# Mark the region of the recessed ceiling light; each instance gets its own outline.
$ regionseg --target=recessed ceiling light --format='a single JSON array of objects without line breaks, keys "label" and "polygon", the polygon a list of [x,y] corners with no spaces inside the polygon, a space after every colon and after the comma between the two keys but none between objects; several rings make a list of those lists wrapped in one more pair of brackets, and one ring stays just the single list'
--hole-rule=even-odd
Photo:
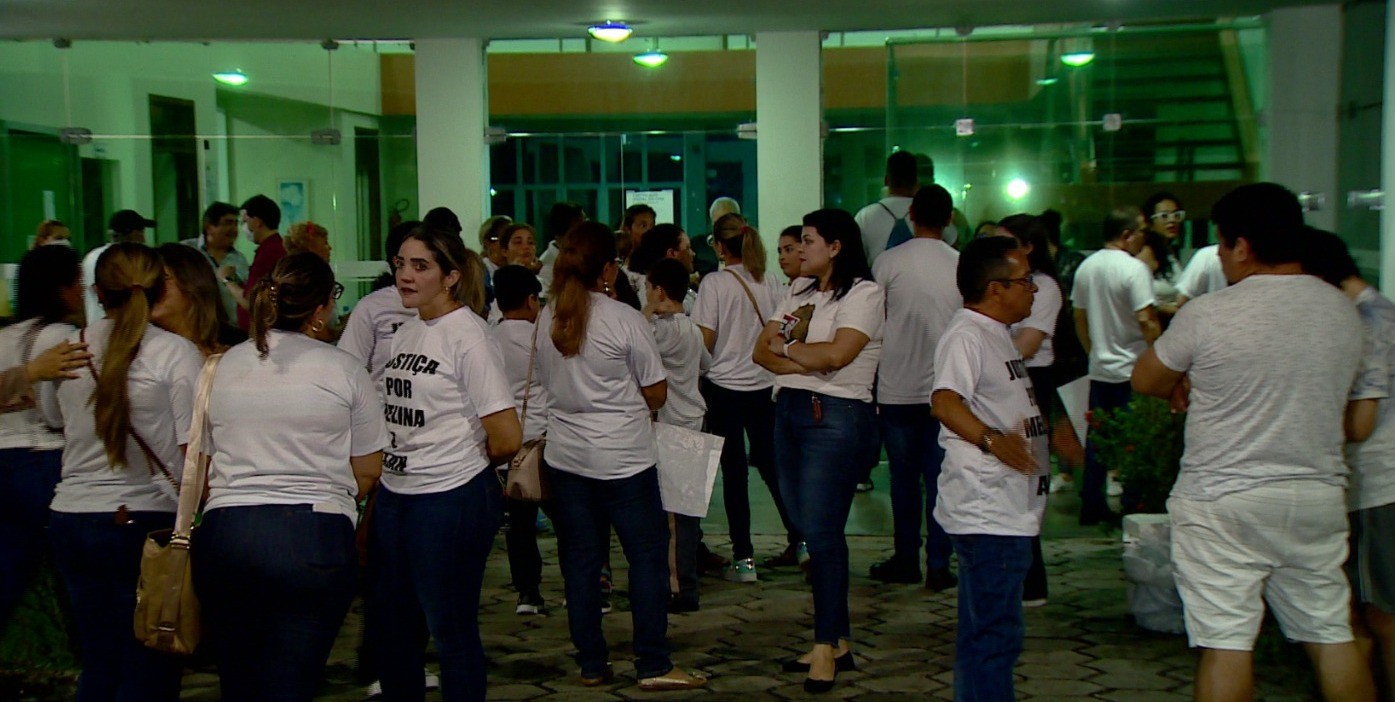
[{"label": "recessed ceiling light", "polygon": [[652,50],[635,55],[633,59],[635,63],[648,68],[656,68],[666,63],[669,58],[667,54],[657,50]]},{"label": "recessed ceiling light", "polygon": [[222,71],[213,73],[213,78],[220,83],[235,87],[244,85],[249,81],[249,77],[239,69],[228,71]]},{"label": "recessed ceiling light", "polygon": [[629,38],[633,32],[632,28],[625,22],[609,21],[589,26],[587,31],[593,38],[612,43],[622,42]]}]

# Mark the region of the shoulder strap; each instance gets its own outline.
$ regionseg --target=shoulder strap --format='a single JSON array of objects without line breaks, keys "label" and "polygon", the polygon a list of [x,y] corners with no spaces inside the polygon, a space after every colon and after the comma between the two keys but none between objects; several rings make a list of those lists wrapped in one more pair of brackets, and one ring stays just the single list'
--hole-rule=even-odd
[{"label": "shoulder strap", "polygon": [[[172,474],[145,440],[132,426],[127,433],[136,441],[147,460],[147,466],[151,476],[155,476],[157,471],[178,491],[178,486]],[[100,377],[90,357],[85,364],[95,383],[100,383]],[[85,334],[85,327],[80,332],[80,342],[86,345]]]},{"label": "shoulder strap", "polygon": [[540,319],[534,321],[528,366],[525,384],[525,394],[520,421],[521,423],[526,421],[528,404],[531,393],[531,383],[533,375],[534,364],[537,346],[537,338]]},{"label": "shoulder strap", "polygon": [[763,327],[765,323],[764,317],[754,296],[752,291],[747,283],[736,271],[726,270],[738,281],[751,304],[757,316],[758,327]]},{"label": "shoulder strap", "polygon": [[211,390],[217,367],[224,354],[213,354],[206,360],[200,377],[194,402],[192,419],[179,492],[178,508],[172,538],[187,540],[192,529],[194,515],[203,496],[207,475],[208,463],[202,455],[205,435],[207,431],[207,410],[211,395]]}]

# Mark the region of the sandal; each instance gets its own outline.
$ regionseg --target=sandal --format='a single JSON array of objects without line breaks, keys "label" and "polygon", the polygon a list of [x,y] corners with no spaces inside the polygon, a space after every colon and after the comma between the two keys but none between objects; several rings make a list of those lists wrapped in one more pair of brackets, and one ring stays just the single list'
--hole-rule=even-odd
[{"label": "sandal", "polygon": [[583,673],[579,676],[579,681],[582,686],[589,687],[594,687],[609,684],[614,681],[614,676],[613,669],[608,662],[606,667],[600,674],[590,675]]},{"label": "sandal", "polygon": [[708,680],[706,675],[695,671],[685,673],[675,668],[664,675],[641,679],[638,684],[642,691],[670,691],[696,689],[704,687]]}]

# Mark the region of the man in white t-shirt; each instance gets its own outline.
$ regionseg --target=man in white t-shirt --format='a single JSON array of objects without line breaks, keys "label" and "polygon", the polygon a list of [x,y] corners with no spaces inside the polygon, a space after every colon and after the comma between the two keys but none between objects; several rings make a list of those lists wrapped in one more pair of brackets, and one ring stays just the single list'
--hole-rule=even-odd
[{"label": "man in white t-shirt", "polygon": [[957,583],[948,566],[952,549],[947,535],[932,515],[943,454],[937,442],[939,423],[931,416],[930,394],[935,378],[934,359],[938,340],[964,303],[955,282],[959,253],[940,238],[952,215],[952,198],[944,188],[934,184],[920,188],[910,204],[909,217],[914,226],[915,238],[884,253],[873,266],[873,277],[885,289],[886,315],[883,351],[878,372],[877,391],[879,424],[889,460],[895,551],[892,557],[871,567],[870,577],[887,583],[917,583],[921,581],[920,556],[923,509],[928,537],[926,541],[926,587],[935,592],[951,588]]},{"label": "man in white t-shirt", "polygon": [[[1104,247],[1087,258],[1076,271],[1072,294],[1075,327],[1080,340],[1089,357],[1089,409],[1094,412],[1126,408],[1132,399],[1129,378],[1137,359],[1160,334],[1161,328],[1155,305],[1152,276],[1147,266],[1134,256],[1142,249],[1146,223],[1140,211],[1132,206],[1114,209],[1104,220]],[[1118,516],[1107,506],[1105,492],[1106,468],[1099,460],[1092,442],[1087,437],[1086,462],[1081,488],[1080,525],[1118,522]],[[1125,504],[1130,503],[1130,496],[1124,495]]]},{"label": "man in white t-shirt", "polygon": [[1217,252],[1219,246],[1214,244],[1196,250],[1178,278],[1176,285],[1179,294],[1178,307],[1190,300],[1208,293],[1226,288],[1227,282],[1221,268]]},{"label": "man in white t-shirt", "polygon": [[1363,329],[1354,305],[1338,291],[1303,272],[1299,261],[1303,234],[1302,208],[1293,192],[1273,183],[1258,183],[1231,190],[1211,211],[1220,237],[1219,258],[1230,287],[1193,301],[1179,311],[1165,335],[1140,359],[1131,377],[1140,393],[1173,399],[1174,406],[1188,408],[1181,470],[1169,498],[1174,576],[1182,599],[1190,644],[1202,649],[1194,685],[1197,700],[1239,700],[1253,697],[1252,650],[1268,605],[1288,639],[1303,642],[1314,665],[1326,700],[1374,700],[1374,689],[1368,664],[1353,640],[1350,619],[1351,590],[1343,568],[1348,546],[1343,439],[1349,394],[1362,357]]},{"label": "man in white t-shirt", "polygon": [[157,222],[145,218],[134,210],[122,210],[113,214],[109,221],[109,242],[90,251],[82,260],[84,307],[87,325],[105,317],[105,311],[100,305],[95,290],[95,275],[98,257],[113,243],[122,242],[146,243],[145,229],[155,227]]},{"label": "man in white t-shirt", "polygon": [[910,152],[896,151],[887,158],[884,180],[887,196],[863,208],[854,216],[862,234],[862,241],[869,264],[875,264],[876,259],[882,252],[910,239],[913,235],[908,216],[912,198],[920,186],[916,160]]},{"label": "man in white t-shirt", "polygon": [[1008,327],[1030,315],[1036,287],[1026,253],[1010,237],[990,237],[970,242],[958,260],[957,284],[965,302],[939,340],[935,355],[932,411],[942,425],[938,439],[945,452],[934,516],[949,534],[959,563],[959,607],[954,678],[956,700],[1013,700],[1013,667],[1022,648],[1024,629],[1022,606],[1023,585],[1032,560],[1032,538],[1038,536],[1049,487],[1048,427],[1036,403],[1031,381]]}]

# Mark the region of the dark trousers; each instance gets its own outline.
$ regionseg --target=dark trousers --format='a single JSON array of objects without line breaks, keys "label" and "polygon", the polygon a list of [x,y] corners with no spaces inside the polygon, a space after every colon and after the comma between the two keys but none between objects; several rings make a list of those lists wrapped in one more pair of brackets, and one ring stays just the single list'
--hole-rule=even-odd
[{"label": "dark trousers", "polygon": [[356,590],[357,555],[353,520],[342,514],[315,512],[310,504],[218,508],[207,512],[195,533],[191,551],[193,573],[209,641],[218,667],[222,698],[230,702],[312,701],[321,684],[325,665]]},{"label": "dark trousers", "polygon": [[[1049,367],[1029,367],[1028,372],[1033,386],[1035,402],[1048,425],[1052,427],[1060,414],[1057,410],[1057,393],[1056,376]],[[1032,562],[1025,579],[1023,600],[1039,600],[1048,598],[1048,584],[1041,543],[1041,536],[1032,537]]]},{"label": "dark trousers", "polygon": [[[1099,519],[1109,512],[1105,492],[1108,468],[1100,462],[1091,435],[1087,433],[1086,452],[1086,461],[1081,488],[1081,520]],[[1091,412],[1116,409],[1126,407],[1131,401],[1133,394],[1130,382],[1110,383],[1091,380],[1089,394],[1089,408]]]},{"label": "dark trousers", "polygon": [[179,696],[183,659],[144,647],[134,636],[133,621],[141,553],[147,532],[173,527],[174,514],[161,512],[129,512],[129,523],[116,525],[113,513],[67,513],[54,511],[50,516],[50,531],[57,569],[69,596],[75,620],[83,666],[75,699],[80,702],[173,702]]},{"label": "dark trousers", "polygon": [[61,449],[39,451],[19,448],[0,450],[0,565],[0,633],[4,630],[34,575],[49,542],[47,531],[50,515],[49,507],[61,472]]},{"label": "dark trousers", "polygon": [[958,615],[954,680],[955,702],[1010,702],[1015,698],[1013,668],[1021,652],[1025,633],[1022,609],[1023,582],[1031,560],[1031,541],[1030,537],[986,535],[953,535],[952,540],[959,564]]},{"label": "dark trousers", "polygon": [[947,569],[952,548],[948,536],[933,516],[944,452],[939,443],[940,423],[931,416],[930,404],[878,405],[878,416],[882,439],[885,444],[889,460],[891,501],[893,514],[895,559],[919,566],[922,518],[927,532],[925,543],[927,569]]},{"label": "dark trousers", "polygon": [[675,513],[668,513],[670,534],[669,553],[670,591],[676,599],[697,604],[699,599],[698,545],[702,539],[701,518]]},{"label": "dark trousers", "polygon": [[377,647],[384,701],[420,702],[424,697],[424,640],[427,632],[435,642],[440,665],[443,701],[484,700],[486,688],[486,658],[480,635],[478,614],[485,564],[502,519],[502,492],[493,471],[485,470],[462,486],[443,492],[413,495],[395,493],[385,487],[379,489],[370,530],[370,559],[374,559],[380,576],[374,592],[381,617]]},{"label": "dark trousers", "polygon": [[810,578],[813,590],[815,642],[836,645],[839,639],[851,637],[848,606],[849,570],[846,524],[862,466],[857,461],[875,435],[875,410],[871,403],[833,397],[802,390],[781,389],[777,400],[775,452],[781,490],[793,521],[803,535],[810,555]]},{"label": "dark trousers", "polygon": [[[725,438],[720,461],[723,486],[723,501],[728,520],[734,560],[753,558],[754,550],[751,538],[751,515],[748,480],[749,465],[754,465],[769,489],[790,544],[798,543],[801,539],[790,517],[780,491],[773,456],[774,408],[769,389],[742,391],[727,389],[705,379],[700,382],[700,390],[707,405],[706,423],[708,432]],[[746,448],[748,438],[750,446],[749,462]]]},{"label": "dark trousers", "polygon": [[602,630],[601,594],[596,585],[609,551],[610,531],[612,524],[628,561],[629,591],[633,623],[635,667],[638,678],[661,676],[672,669],[667,638],[668,566],[668,528],[660,497],[657,470],[652,467],[630,477],[610,480],[594,479],[555,469],[551,473],[556,501],[554,523],[556,529],[567,604],[569,629],[573,645],[577,648],[576,661],[585,676],[601,676],[607,668],[608,646]]},{"label": "dark trousers", "polygon": [[505,538],[512,585],[518,593],[537,595],[540,589],[542,562],[537,540],[537,518],[540,510],[550,516],[551,510],[550,504],[522,501],[505,498],[508,527]]}]

